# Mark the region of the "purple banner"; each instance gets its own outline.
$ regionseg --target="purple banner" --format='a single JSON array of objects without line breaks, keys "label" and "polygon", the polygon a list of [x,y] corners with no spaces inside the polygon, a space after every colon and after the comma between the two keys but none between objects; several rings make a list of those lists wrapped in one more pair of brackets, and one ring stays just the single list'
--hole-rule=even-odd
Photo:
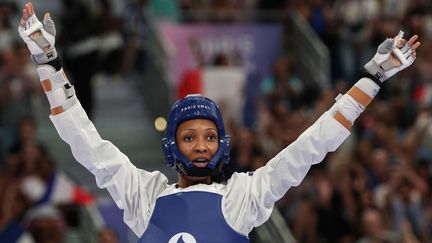
[{"label": "purple banner", "polygon": [[277,57],[282,54],[282,30],[281,26],[276,24],[239,25],[188,25],[162,24],[158,27],[169,49],[173,51],[169,61],[173,82],[177,83],[182,75],[187,70],[201,66],[209,66],[217,55],[222,54],[226,56],[233,65],[243,67],[249,73],[254,72],[264,77],[271,73],[272,66]]}]

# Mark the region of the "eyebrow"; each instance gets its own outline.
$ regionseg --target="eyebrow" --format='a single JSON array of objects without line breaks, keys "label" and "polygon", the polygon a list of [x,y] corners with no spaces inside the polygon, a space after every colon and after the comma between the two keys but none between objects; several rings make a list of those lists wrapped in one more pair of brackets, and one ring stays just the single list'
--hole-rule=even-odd
[{"label": "eyebrow", "polygon": [[[196,131],[196,129],[194,128],[185,128],[180,132],[187,131]],[[206,128],[205,131],[217,131],[217,129],[215,128]]]}]

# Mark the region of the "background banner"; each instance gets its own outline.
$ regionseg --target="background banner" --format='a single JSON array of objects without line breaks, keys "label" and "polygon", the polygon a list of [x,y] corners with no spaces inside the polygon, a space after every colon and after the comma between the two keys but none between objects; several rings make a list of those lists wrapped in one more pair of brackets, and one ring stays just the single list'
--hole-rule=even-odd
[{"label": "background banner", "polygon": [[253,73],[263,77],[268,75],[271,71],[272,64],[278,56],[282,55],[282,43],[283,39],[281,26],[277,24],[235,25],[203,25],[199,24],[189,25],[180,25],[168,23],[164,23],[159,26],[162,37],[170,50],[172,51],[169,62],[172,80],[174,84],[178,82],[184,72],[190,69],[199,67],[210,66],[216,56],[222,54],[229,58],[230,62],[235,66],[244,68],[246,74]]}]

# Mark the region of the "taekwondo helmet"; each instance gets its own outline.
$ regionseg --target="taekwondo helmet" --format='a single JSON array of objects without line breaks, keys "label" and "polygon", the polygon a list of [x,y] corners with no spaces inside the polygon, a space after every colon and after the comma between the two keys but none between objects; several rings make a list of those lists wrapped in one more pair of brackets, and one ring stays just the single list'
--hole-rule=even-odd
[{"label": "taekwondo helmet", "polygon": [[[189,95],[182,99],[177,101],[173,106],[170,112],[168,120],[166,134],[162,141],[162,147],[165,160],[168,166],[176,169],[180,174],[192,176],[213,176],[220,173],[223,165],[228,163],[230,154],[229,148],[230,136],[225,134],[224,125],[222,117],[217,104],[210,99],[198,94],[192,94],[194,95]],[[192,119],[208,119],[215,123],[217,128],[219,145],[218,149],[205,168],[201,168],[194,167],[191,161],[184,156],[179,150],[176,143],[176,132],[179,125],[183,122]]]}]

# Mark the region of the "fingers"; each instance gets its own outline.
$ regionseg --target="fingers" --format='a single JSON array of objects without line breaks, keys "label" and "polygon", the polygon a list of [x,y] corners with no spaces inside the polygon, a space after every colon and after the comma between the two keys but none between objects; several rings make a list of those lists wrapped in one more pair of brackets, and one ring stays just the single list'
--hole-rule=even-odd
[{"label": "fingers", "polygon": [[417,43],[415,43],[410,47],[414,50],[415,50],[422,44],[419,42],[415,42]]},{"label": "fingers", "polygon": [[415,36],[412,36],[408,42],[407,41],[407,45],[413,50],[415,50],[420,46],[420,42],[418,40],[418,35],[413,35]]},{"label": "fingers", "polygon": [[399,31],[399,33],[392,39],[394,43],[394,46],[398,48],[402,48],[406,43],[406,41],[407,40],[403,39],[404,33],[403,31]]},{"label": "fingers", "polygon": [[412,46],[416,41],[418,39],[418,35],[413,35],[415,36],[412,36],[408,42],[408,44]]},{"label": "fingers", "polygon": [[23,14],[20,22],[20,26],[24,28],[25,26],[25,24],[28,18],[28,14],[26,9],[23,9]]},{"label": "fingers", "polygon": [[[36,25],[40,23],[35,14],[34,9],[34,8],[31,2],[29,2],[25,4],[22,11],[22,16],[19,27],[20,28],[23,30],[27,30]],[[48,15],[48,19],[50,19],[49,17]]]},{"label": "fingers", "polygon": [[409,40],[407,43],[407,44],[410,48],[412,50],[411,57],[415,59],[416,57],[416,50],[421,44],[418,40],[418,35],[413,35]]},{"label": "fingers", "polygon": [[43,22],[44,24],[44,29],[49,33],[54,36],[56,35],[56,31],[54,22],[51,18],[50,13],[45,13]]},{"label": "fingers", "polygon": [[[413,35],[408,41],[404,39],[399,39],[396,44],[396,45],[398,48],[402,48],[406,44],[414,50],[418,48],[420,46],[420,42],[418,40],[418,35]],[[396,39],[397,37],[393,38]]]},{"label": "fingers", "polygon": [[29,17],[33,14],[34,14],[34,10],[32,5],[31,3],[27,3],[27,5],[26,3],[23,9],[23,15],[21,19],[20,25],[23,27],[25,27],[26,21],[28,21]]},{"label": "fingers", "polygon": [[[400,48],[401,51],[407,59],[410,58],[410,57],[415,59],[416,57],[416,49],[420,46],[420,42],[418,40],[418,35],[414,35],[407,41],[402,39],[397,43],[397,47]],[[401,42],[402,40],[404,41],[404,45],[402,46],[398,46],[403,43]]]},{"label": "fingers", "polygon": [[29,4],[28,2],[25,6],[26,11],[27,9],[28,15],[28,16],[32,16],[30,15],[34,14],[34,10],[32,5],[33,4],[29,2]]},{"label": "fingers", "polygon": [[22,19],[25,21],[29,20],[28,19],[28,12],[26,8],[24,8],[23,11],[23,15]]},{"label": "fingers", "polygon": [[404,45],[405,47],[405,45],[407,41],[404,39],[399,39],[396,44],[397,49],[398,48],[402,48]]}]

